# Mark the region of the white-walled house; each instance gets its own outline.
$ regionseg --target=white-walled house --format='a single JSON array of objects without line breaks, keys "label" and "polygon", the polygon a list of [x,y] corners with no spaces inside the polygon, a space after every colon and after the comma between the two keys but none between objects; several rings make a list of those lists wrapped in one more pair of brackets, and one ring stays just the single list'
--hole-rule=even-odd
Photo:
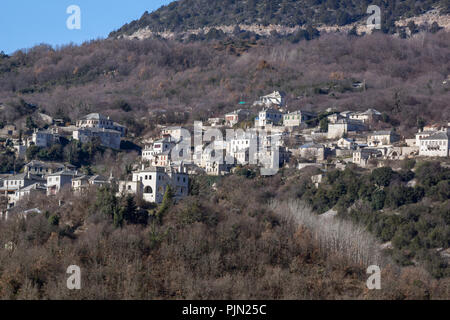
[{"label": "white-walled house", "polygon": [[337,147],[341,149],[348,150],[354,149],[357,147],[357,143],[352,139],[346,138],[340,138],[337,143]]},{"label": "white-walled house", "polygon": [[85,189],[90,186],[102,186],[110,183],[112,178],[111,176],[109,179],[103,176],[99,175],[95,175],[91,176],[87,175],[81,175],[83,176],[79,176],[72,179],[72,190],[75,192],[79,193]]},{"label": "white-walled house", "polygon": [[109,116],[108,117],[98,113],[92,113],[83,117],[76,122],[76,128],[92,128],[105,129],[112,130],[120,132],[120,136],[123,137],[126,135],[127,131],[126,127],[115,122],[111,120]]},{"label": "white-walled house", "polygon": [[328,129],[327,138],[330,139],[335,139],[343,137],[346,134],[350,132],[358,132],[363,131],[367,128],[366,127],[362,121],[356,120],[341,119],[334,123],[329,123],[328,125]]},{"label": "white-walled house", "polygon": [[8,176],[2,180],[2,185],[0,188],[0,193],[7,197],[9,205],[13,205],[15,200],[15,193],[21,189],[27,187],[36,183],[41,184],[45,184],[46,180],[38,176],[34,175],[30,173],[21,173],[16,175]]},{"label": "white-walled house", "polygon": [[220,117],[216,117],[214,118],[210,118],[208,119],[208,123],[213,127],[219,126],[224,124],[223,123],[225,122],[225,119]]},{"label": "white-walled house", "polygon": [[259,112],[259,114],[257,118],[255,118],[255,126],[258,127],[264,127],[270,124],[278,125],[278,124],[282,123],[283,119],[283,114],[279,111],[276,109],[272,108],[268,107],[270,108],[266,108]]},{"label": "white-walled house", "polygon": [[445,129],[427,137],[425,137],[419,140],[419,156],[440,157],[449,157],[449,144],[450,140],[449,136],[449,132]]},{"label": "white-walled house", "polygon": [[164,138],[164,136],[168,136],[172,137],[172,140],[175,141],[180,141],[182,137],[183,130],[185,130],[185,129],[179,126],[173,126],[169,127],[165,127],[161,129],[161,134]]},{"label": "white-walled house", "polygon": [[375,131],[369,134],[368,135],[367,140],[368,146],[372,147],[385,146],[390,145],[395,142],[399,140],[399,136],[393,131],[392,130],[390,131]]},{"label": "white-walled house", "polygon": [[100,141],[101,145],[108,148],[116,149],[120,149],[121,139],[121,132],[114,130],[107,129],[103,128],[80,128],[80,129],[73,131],[73,139],[80,141],[82,143],[87,143],[91,141],[96,138]]},{"label": "white-walled house", "polygon": [[22,188],[21,188],[15,192],[14,197],[11,198],[11,200],[15,206],[17,202],[26,197],[28,197],[32,195],[35,197],[36,196],[45,196],[47,188],[45,183],[35,183]]},{"label": "white-walled house", "polygon": [[96,138],[100,141],[103,146],[114,149],[120,149],[121,138],[125,136],[127,132],[127,128],[113,121],[109,118],[98,113],[90,113],[76,122],[77,129],[73,131],[73,139],[78,140],[83,143],[89,142]]},{"label": "white-walled house", "polygon": [[32,160],[24,166],[24,172],[26,173],[30,173],[36,175],[42,176],[54,173],[65,169],[70,170],[74,170],[77,168],[76,167],[70,164],[66,164],[50,162],[45,162],[36,160]]},{"label": "white-walled house", "polygon": [[305,122],[315,117],[315,114],[312,112],[298,110],[287,114],[283,115],[283,122],[284,126],[289,127],[299,127]]},{"label": "white-walled house", "polygon": [[358,150],[353,153],[353,163],[358,165],[364,167],[368,164],[369,160],[372,159],[382,158],[383,154],[382,151],[377,149],[364,148]]},{"label": "white-walled house", "polygon": [[146,168],[144,166],[139,170],[132,173],[132,181],[119,181],[119,194],[133,194],[138,196],[142,196],[143,200],[154,203],[161,203],[168,186],[171,186],[175,199],[180,199],[188,195],[189,187],[189,177],[185,169],[182,165],[178,167],[155,167],[151,166]]},{"label": "white-walled house", "polygon": [[320,161],[321,161],[325,160],[326,156],[326,149],[324,145],[312,142],[302,145],[298,150],[298,151],[294,150],[293,153],[298,155],[303,158],[310,159],[314,159]]},{"label": "white-walled house", "polygon": [[251,114],[252,113],[248,110],[244,109],[239,109],[225,115],[225,121],[227,125],[231,127],[243,121],[248,120]]},{"label": "white-walled house", "polygon": [[206,163],[205,169],[205,173],[208,175],[215,176],[219,176],[223,175],[228,174],[232,166],[222,162],[222,163],[215,161],[211,161]]},{"label": "white-walled house", "polygon": [[47,176],[47,195],[56,195],[63,187],[67,185],[70,187],[72,186],[72,180],[80,176],[77,171],[63,170],[58,172],[51,174]]},{"label": "white-walled house", "polygon": [[36,146],[46,148],[51,146],[54,144],[59,143],[60,136],[59,135],[57,129],[43,130],[41,130],[35,129],[33,133],[31,138],[31,142]]},{"label": "white-walled house", "polygon": [[381,117],[381,113],[378,111],[374,109],[369,109],[364,112],[358,112],[350,114],[350,119],[353,120],[357,120],[361,121],[365,123],[371,122],[371,121],[380,119]]},{"label": "white-walled house", "polygon": [[176,146],[176,142],[174,140],[171,136],[167,136],[163,138],[153,142],[153,144],[149,146],[145,146],[142,152],[142,160],[147,161],[154,162],[156,158],[156,156],[164,153],[165,154],[170,154],[170,151]]},{"label": "white-walled house", "polygon": [[415,143],[416,146],[420,146],[420,140],[428,137],[438,132],[437,128],[436,130],[432,129],[434,130],[420,130],[417,134],[416,132],[415,138],[416,142]]},{"label": "white-walled house", "polygon": [[286,103],[285,98],[286,94],[283,92],[277,91],[275,91],[265,96],[260,97],[257,101],[254,102],[253,106],[263,106],[270,107],[274,105],[279,107],[283,107]]}]

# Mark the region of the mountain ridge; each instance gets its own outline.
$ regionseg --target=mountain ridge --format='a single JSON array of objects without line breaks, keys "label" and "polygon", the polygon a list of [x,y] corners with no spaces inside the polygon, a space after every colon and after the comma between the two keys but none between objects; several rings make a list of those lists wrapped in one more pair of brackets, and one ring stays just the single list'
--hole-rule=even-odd
[{"label": "mountain ridge", "polygon": [[397,21],[421,15],[431,10],[437,11],[442,15],[448,15],[450,11],[450,2],[445,0],[434,0],[412,1],[396,0],[387,2],[383,1],[327,0],[269,0],[257,1],[251,0],[239,1],[229,0],[225,1],[213,0],[178,0],[151,13],[145,12],[140,19],[127,23],[119,29],[110,33],[110,37],[114,38],[123,37],[132,37],[140,32],[145,33],[149,36],[160,36],[167,38],[164,34],[172,34],[170,38],[176,38],[175,34],[190,33],[196,34],[196,30],[218,28],[222,30],[227,27],[231,28],[237,26],[258,26],[262,29],[267,29],[268,26],[278,26],[287,28],[294,32],[309,25],[319,28],[325,26],[335,26],[339,27],[348,26],[365,20],[370,16],[366,13],[369,5],[378,5],[381,9],[382,31],[386,33],[394,33],[398,30]]}]

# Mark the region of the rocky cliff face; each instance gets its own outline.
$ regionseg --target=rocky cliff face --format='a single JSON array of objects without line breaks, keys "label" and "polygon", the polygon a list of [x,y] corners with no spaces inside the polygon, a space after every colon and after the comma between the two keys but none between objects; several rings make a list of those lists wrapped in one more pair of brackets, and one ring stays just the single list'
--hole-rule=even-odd
[{"label": "rocky cliff face", "polygon": [[[224,25],[211,27],[207,26],[201,28],[191,29],[184,31],[153,31],[148,27],[141,28],[129,35],[124,34],[119,36],[119,38],[134,39],[143,39],[155,37],[159,37],[165,39],[186,39],[191,35],[207,34],[213,29],[219,30],[228,35],[232,35],[236,27],[238,26],[241,31],[253,33],[263,37],[268,37],[275,32],[281,36],[285,36],[293,34],[303,28],[302,26],[291,27],[275,24],[271,24],[266,26],[259,24],[240,24],[236,26]],[[442,28],[446,30],[450,30],[450,14],[441,14],[438,10],[434,9],[427,12],[421,15],[413,17],[401,19],[395,21],[395,26],[401,28],[407,28],[408,23],[412,21],[421,29],[425,30],[429,29],[432,24],[436,23]],[[323,24],[316,27],[320,32],[347,32],[355,27],[358,34],[371,33],[372,29],[367,26],[366,19],[362,19],[358,21],[344,26]]]}]

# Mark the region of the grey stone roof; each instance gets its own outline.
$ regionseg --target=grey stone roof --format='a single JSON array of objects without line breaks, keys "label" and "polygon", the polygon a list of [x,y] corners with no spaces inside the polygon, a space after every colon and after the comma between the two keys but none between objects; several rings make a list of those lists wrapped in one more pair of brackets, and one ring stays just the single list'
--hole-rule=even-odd
[{"label": "grey stone roof", "polygon": [[88,127],[86,128],[80,128],[76,131],[83,132],[92,132],[96,133],[101,132],[105,132],[113,134],[121,134],[121,132],[117,131],[117,130],[101,128],[93,127]]},{"label": "grey stone roof", "polygon": [[46,177],[53,176],[59,176],[64,175],[68,176],[66,175],[73,176],[79,176],[76,171],[73,171],[64,169],[64,170],[59,171],[49,175]]},{"label": "grey stone roof", "polygon": [[311,115],[311,116],[315,115],[315,113],[310,111],[306,111],[299,110],[295,111],[285,114],[285,116],[294,115],[299,115],[303,114],[307,115]]},{"label": "grey stone roof", "polygon": [[312,148],[324,148],[324,146],[320,144],[314,143],[308,143],[306,144],[305,144],[300,147],[301,149]]},{"label": "grey stone roof", "polygon": [[34,167],[53,168],[58,168],[71,167],[75,168],[75,166],[68,164],[67,165],[60,163],[50,162],[46,162],[35,160],[33,160],[28,163],[24,166],[30,167]]},{"label": "grey stone roof", "polygon": [[369,109],[364,112],[360,113],[362,115],[381,115],[381,113],[374,109],[370,109],[372,108]]},{"label": "grey stone roof", "polygon": [[441,131],[442,132],[438,132],[432,135],[421,139],[422,140],[449,140],[449,136],[447,132]]},{"label": "grey stone roof", "polygon": [[[46,180],[38,176],[31,174],[28,175],[28,173],[21,173],[19,174],[13,175],[5,178],[2,180],[22,180],[26,179],[39,181],[43,181]],[[29,179],[28,177],[29,175]]]},{"label": "grey stone roof", "polygon": [[95,175],[91,177],[90,177],[89,181],[107,181],[110,180],[105,177],[101,175]]},{"label": "grey stone roof", "polygon": [[91,113],[81,118],[81,120],[109,120],[108,117],[102,115],[98,113]]},{"label": "grey stone roof", "polygon": [[383,131],[375,131],[369,134],[370,136],[381,135],[390,135],[394,133],[391,131],[385,130],[381,130]]},{"label": "grey stone roof", "polygon": [[20,189],[17,191],[27,191],[40,189],[42,190],[46,190],[46,185],[41,183],[35,183]]}]

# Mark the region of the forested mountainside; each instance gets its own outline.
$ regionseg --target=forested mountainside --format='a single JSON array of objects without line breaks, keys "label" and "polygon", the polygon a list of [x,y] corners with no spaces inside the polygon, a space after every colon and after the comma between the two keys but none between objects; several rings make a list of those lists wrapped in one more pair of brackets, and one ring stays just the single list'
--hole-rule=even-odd
[{"label": "forested mountainside", "polygon": [[131,35],[141,29],[147,28],[154,32],[171,31],[183,31],[205,27],[232,26],[242,24],[279,25],[290,27],[309,25],[336,25],[343,26],[359,20],[367,16],[366,12],[369,5],[378,5],[382,11],[383,32],[394,32],[394,22],[399,19],[419,15],[434,8],[438,8],[442,14],[450,13],[450,0],[393,0],[389,1],[377,0],[373,1],[363,0],[263,0],[180,0],[171,3],[151,13],[145,12],[139,20],[132,21],[110,35],[112,37],[117,37],[123,35]]},{"label": "forested mountainside", "polygon": [[[311,180],[312,170],[299,171],[291,167],[272,177],[262,177],[246,169],[240,170],[237,174],[224,177],[193,177],[191,183],[191,195],[176,204],[168,195],[159,207],[139,202],[132,197],[118,198],[112,189],[106,187],[76,195],[67,190],[52,198],[38,197],[22,203],[20,209],[38,207],[46,209],[42,214],[29,214],[26,219],[12,219],[0,224],[0,242],[9,245],[0,251],[0,297],[9,299],[448,299],[450,281],[441,273],[449,271],[437,258],[429,263],[434,277],[427,272],[422,262],[403,267],[387,258],[379,259],[379,247],[370,234],[351,224],[330,220],[323,220],[306,205],[295,207],[293,214],[310,222],[308,227],[298,226],[282,205],[296,199],[308,199],[311,192],[316,192]],[[356,206],[353,211],[361,210],[362,217],[372,214],[369,228],[385,230],[383,236],[393,237],[394,259],[401,257],[403,262],[418,259],[438,246],[448,238],[440,238],[449,229],[440,222],[448,217],[448,204],[442,204],[414,220],[408,217],[415,214],[414,207],[408,208],[399,216],[379,215],[365,207]],[[346,191],[335,185],[327,191],[318,189],[312,204],[327,204],[328,196],[345,193],[342,197],[347,202],[359,187],[371,186],[370,176],[358,174],[349,169],[342,173],[331,172],[326,179],[338,176],[346,183],[357,176],[357,187]],[[366,283],[368,276],[361,258],[382,266],[382,290],[367,290]],[[66,268],[74,263],[82,269],[82,290],[67,290]],[[391,185],[385,192],[395,194],[396,178],[392,177]],[[363,206],[380,200],[364,198]],[[389,220],[394,221],[390,227],[385,226]],[[271,205],[276,199],[281,205]],[[387,200],[385,210],[391,206]]]},{"label": "forested mountainside", "polygon": [[[238,43],[220,41],[185,43],[158,39],[134,40],[106,40],[89,42],[79,46],[70,45],[57,49],[44,45],[0,57],[0,95],[2,123],[20,123],[20,119],[30,115],[37,118],[38,111],[72,122],[85,113],[102,111],[130,127],[132,133],[141,133],[158,123],[181,123],[194,120],[200,120],[236,109],[239,101],[246,101],[248,105],[262,95],[278,90],[286,92],[289,109],[322,110],[333,108],[340,110],[363,110],[374,108],[389,115],[385,127],[396,126],[400,132],[415,132],[418,117],[430,122],[450,118],[448,105],[449,87],[445,81],[450,73],[450,34],[443,29],[435,34],[423,33],[406,40],[380,33],[361,37],[338,34],[331,34],[309,41],[302,41],[296,44],[281,40],[240,47]],[[353,90],[352,81],[365,81],[367,90]]]}]

